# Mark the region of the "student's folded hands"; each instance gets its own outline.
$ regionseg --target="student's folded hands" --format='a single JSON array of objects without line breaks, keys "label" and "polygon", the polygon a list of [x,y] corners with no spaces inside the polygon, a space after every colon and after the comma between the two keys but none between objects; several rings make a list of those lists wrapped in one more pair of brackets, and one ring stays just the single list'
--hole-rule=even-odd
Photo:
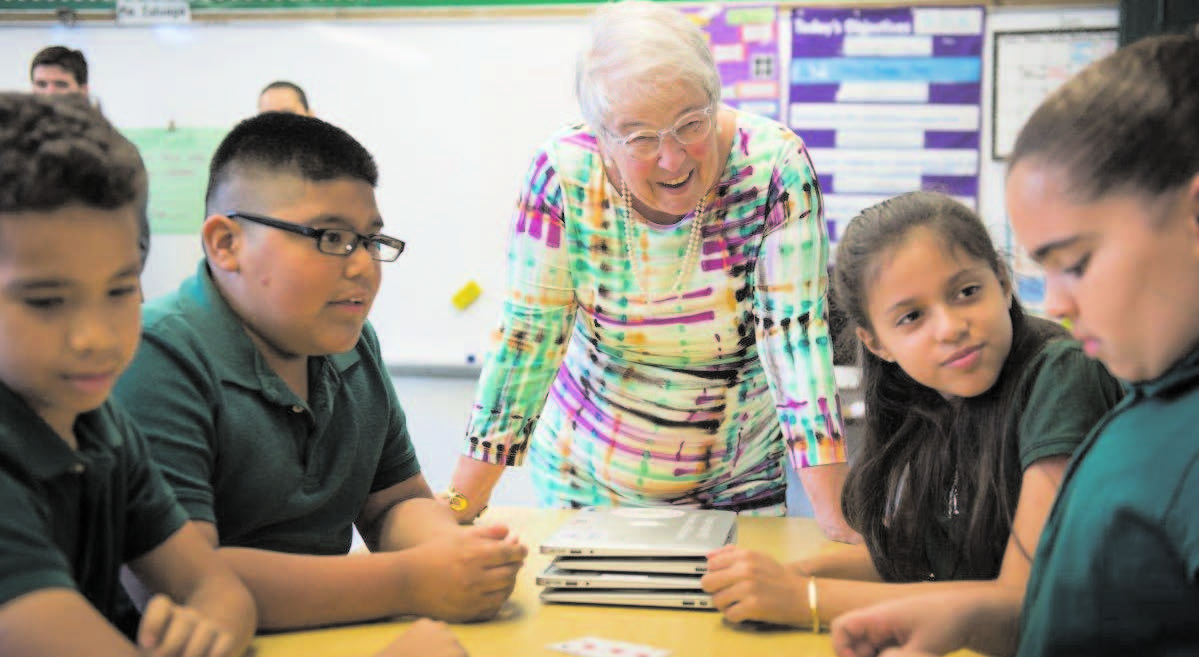
[{"label": "student's folded hands", "polygon": [[419,613],[442,621],[459,622],[484,620],[495,616],[514,589],[517,575],[528,553],[527,548],[503,525],[464,526],[460,532],[425,543],[411,549],[415,563],[411,573],[411,590]]},{"label": "student's folded hands", "polygon": [[173,603],[167,596],[160,594],[154,596],[147,604],[138,630],[137,641],[141,652],[148,657],[233,657],[234,641],[230,635],[194,609]]},{"label": "student's folded hands", "polygon": [[714,604],[728,620],[734,622],[757,621],[796,626],[807,626],[811,617],[806,596],[806,580],[765,554],[731,546],[725,546],[708,554],[708,572],[701,580],[702,588],[712,596]]}]

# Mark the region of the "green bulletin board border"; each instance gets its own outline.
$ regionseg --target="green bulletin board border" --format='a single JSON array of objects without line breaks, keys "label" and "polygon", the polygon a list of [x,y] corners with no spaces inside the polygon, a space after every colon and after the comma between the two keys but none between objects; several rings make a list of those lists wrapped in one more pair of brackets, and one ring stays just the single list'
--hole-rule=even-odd
[{"label": "green bulletin board border", "polygon": [[[602,4],[610,0],[190,0],[191,12],[200,13],[211,11],[220,12],[244,10],[278,10],[282,11],[316,9],[388,9],[403,8],[420,9],[456,7],[485,9],[530,6],[595,5]],[[38,11],[42,12],[69,9],[84,12],[115,12],[115,0],[0,0],[0,12],[11,11]],[[762,2],[762,0],[721,0],[725,4]],[[696,3],[696,0],[655,0],[661,2]]]}]

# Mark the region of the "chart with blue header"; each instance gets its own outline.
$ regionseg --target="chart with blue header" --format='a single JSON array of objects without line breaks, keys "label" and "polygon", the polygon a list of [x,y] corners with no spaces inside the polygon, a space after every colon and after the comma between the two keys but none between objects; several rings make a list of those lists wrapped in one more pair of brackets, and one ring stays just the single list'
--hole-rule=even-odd
[{"label": "chart with blue header", "polygon": [[869,9],[799,8],[792,11],[788,123],[807,143],[823,190],[831,240],[836,241],[843,226],[862,209],[899,193],[923,188],[953,195],[972,207],[977,207],[981,118],[981,87],[985,13],[982,7],[907,7]]}]

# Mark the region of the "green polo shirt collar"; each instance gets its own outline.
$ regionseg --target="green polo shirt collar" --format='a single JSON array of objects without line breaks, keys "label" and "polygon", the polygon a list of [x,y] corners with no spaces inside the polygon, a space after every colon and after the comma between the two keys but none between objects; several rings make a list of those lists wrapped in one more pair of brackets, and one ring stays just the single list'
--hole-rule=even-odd
[{"label": "green polo shirt collar", "polygon": [[0,412],[4,416],[0,426],[0,456],[13,463],[22,466],[35,480],[47,480],[64,473],[77,470],[82,465],[78,454],[38,415],[29,407],[27,403],[6,385],[0,382]]},{"label": "green polo shirt collar", "polygon": [[[224,299],[212,278],[206,260],[201,260],[195,276],[185,281],[179,290],[179,304],[199,333],[213,337],[212,343],[224,346],[218,352],[209,354],[213,362],[219,365],[222,380],[253,390],[259,390],[283,403],[294,397],[279,377],[268,365],[247,333],[240,318]],[[346,352],[322,357],[339,375],[361,360],[356,348]]]}]

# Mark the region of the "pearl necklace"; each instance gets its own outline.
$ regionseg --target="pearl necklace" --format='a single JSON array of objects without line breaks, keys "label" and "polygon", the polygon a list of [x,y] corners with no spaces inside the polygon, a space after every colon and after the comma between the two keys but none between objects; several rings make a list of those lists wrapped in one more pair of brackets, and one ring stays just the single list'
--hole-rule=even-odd
[{"label": "pearl necklace", "polygon": [[[665,301],[677,298],[691,271],[695,266],[702,235],[702,217],[709,191],[700,199],[696,206],[683,263],[667,295],[656,301]],[[645,277],[641,261],[634,257],[633,236],[635,224],[628,186],[622,180],[621,195],[626,222],[625,231],[625,240],[626,254],[634,273],[634,280],[642,299],[648,302],[652,300],[648,291],[648,286],[644,281]]]}]

